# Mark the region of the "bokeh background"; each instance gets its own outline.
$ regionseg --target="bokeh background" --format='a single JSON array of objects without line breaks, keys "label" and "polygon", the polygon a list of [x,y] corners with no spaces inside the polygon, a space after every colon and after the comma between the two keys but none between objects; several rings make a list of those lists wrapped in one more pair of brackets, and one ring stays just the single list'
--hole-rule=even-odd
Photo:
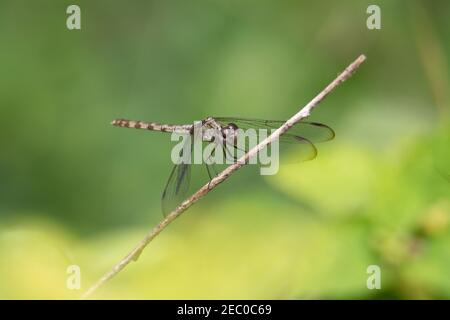
[{"label": "bokeh background", "polygon": [[[109,122],[116,117],[174,123],[190,123],[210,115],[284,119],[295,113],[362,52],[369,58],[357,73],[328,97],[314,112],[312,119],[334,127],[336,139],[320,145],[316,160],[282,166],[278,175],[261,177],[256,167],[245,167],[195,205],[155,239],[140,257],[92,297],[102,299],[228,298],[277,299],[309,299],[450,298],[450,140],[449,113],[450,1],[375,1],[381,8],[382,30],[367,30],[367,8],[374,1],[226,1],[222,0],[162,1],[40,1],[0,0],[0,299],[75,299],[134,246],[161,218],[160,197],[170,171],[170,135],[112,127]],[[66,27],[66,7],[72,3],[81,6],[82,30],[69,31]],[[366,285],[369,265],[379,265],[382,273],[381,290],[369,290]],[[67,290],[67,267],[80,265],[82,290]],[[282,156],[296,160],[295,148]]]}]

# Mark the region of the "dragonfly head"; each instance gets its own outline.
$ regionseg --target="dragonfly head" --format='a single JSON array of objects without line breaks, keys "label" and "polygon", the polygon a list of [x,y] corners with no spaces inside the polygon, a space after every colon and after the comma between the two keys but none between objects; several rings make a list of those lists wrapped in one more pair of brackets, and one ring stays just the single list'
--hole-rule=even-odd
[{"label": "dragonfly head", "polygon": [[239,129],[237,125],[233,123],[229,123],[228,125],[222,127],[222,134],[224,139],[233,139],[236,143],[237,139],[237,130]]},{"label": "dragonfly head", "polygon": [[229,123],[226,127],[227,129],[235,131],[239,129],[237,125],[233,123]]}]

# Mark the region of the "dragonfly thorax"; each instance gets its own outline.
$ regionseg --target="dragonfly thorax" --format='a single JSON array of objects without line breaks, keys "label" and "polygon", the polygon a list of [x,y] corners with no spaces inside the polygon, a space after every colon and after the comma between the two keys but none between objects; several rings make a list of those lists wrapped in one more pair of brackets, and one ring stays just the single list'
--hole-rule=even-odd
[{"label": "dragonfly thorax", "polygon": [[221,130],[221,128],[220,124],[216,122],[214,118],[210,117],[208,117],[202,121],[202,140],[210,142],[215,141],[220,134]]},{"label": "dragonfly thorax", "polygon": [[202,137],[203,141],[207,141],[210,142],[214,141],[222,143],[226,141],[230,142],[231,141],[233,142],[237,140],[237,130],[239,129],[237,125],[233,123],[230,123],[226,125],[222,125],[213,118],[209,117],[202,121],[202,126],[203,132]]}]

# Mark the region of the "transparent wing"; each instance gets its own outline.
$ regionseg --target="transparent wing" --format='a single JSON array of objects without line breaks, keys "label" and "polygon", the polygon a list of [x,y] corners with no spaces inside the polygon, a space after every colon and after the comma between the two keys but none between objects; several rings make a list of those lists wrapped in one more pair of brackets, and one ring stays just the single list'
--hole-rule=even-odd
[{"label": "transparent wing", "polygon": [[[288,136],[280,137],[280,143],[278,147],[279,151],[283,152],[290,147],[295,146],[301,144],[301,148],[297,148],[297,157],[295,162],[300,161],[313,160],[317,155],[317,149],[313,143],[307,139],[299,136],[290,135]],[[253,147],[256,145],[255,143],[251,144],[249,140],[246,140],[244,145],[235,145],[231,144],[228,148],[223,151],[224,155],[230,159],[236,161]],[[276,149],[273,149],[274,145],[273,142],[269,148],[268,153],[277,152]],[[283,158],[281,162],[286,163]]]},{"label": "transparent wing", "polygon": [[[324,142],[331,140],[335,137],[335,133],[333,129],[324,124],[316,122],[301,121],[290,128],[279,140],[283,142],[298,142],[298,137],[303,138],[312,143]],[[234,123],[240,128],[245,130],[251,128],[258,129],[262,128],[269,129],[276,129],[286,122],[282,120],[273,120],[251,119],[244,118],[222,117],[217,117],[216,120],[223,125],[226,125],[230,123]]]},{"label": "transparent wing", "polygon": [[162,207],[163,215],[165,216],[177,207],[186,197],[190,182],[190,164],[179,164],[174,166],[170,176],[163,193],[162,198]]},{"label": "transparent wing", "polygon": [[[309,160],[314,159],[317,155],[317,150],[314,143],[328,141],[334,138],[335,134],[333,130],[328,126],[321,123],[303,121],[298,123],[291,128],[279,138],[281,149],[288,145],[302,144],[298,160]],[[244,130],[249,129],[266,129],[270,130],[279,128],[286,121],[278,120],[271,120],[251,119],[227,117],[217,117],[216,120],[222,125],[227,125],[231,123]],[[248,152],[249,146],[247,143],[243,151]]]},{"label": "transparent wing", "polygon": [[[164,190],[162,196],[162,207],[163,215],[165,216],[173,210],[184,200],[185,200],[188,193],[191,177],[191,163],[181,163],[174,166],[167,182]],[[183,149],[180,153],[180,157],[183,158]],[[190,145],[188,150],[192,150]]]}]

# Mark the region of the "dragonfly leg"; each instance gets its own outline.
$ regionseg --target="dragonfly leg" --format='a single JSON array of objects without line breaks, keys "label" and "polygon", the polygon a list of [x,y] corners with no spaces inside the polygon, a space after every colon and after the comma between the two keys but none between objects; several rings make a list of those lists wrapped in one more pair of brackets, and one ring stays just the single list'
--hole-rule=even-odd
[{"label": "dragonfly leg", "polygon": [[[235,150],[240,151],[242,151],[245,155],[246,151],[244,150],[239,148],[235,145],[233,145]],[[237,163],[237,159],[235,157],[235,159]],[[247,165],[248,161],[247,159],[246,163]]]},{"label": "dragonfly leg", "polygon": [[[215,162],[211,161],[210,163],[205,163],[213,172],[214,173],[214,177],[218,175],[218,172],[215,165]],[[215,156],[215,150],[214,148],[209,156],[208,155],[207,162],[209,162],[210,160],[212,159],[210,158]],[[211,176],[210,177],[211,179]]]},{"label": "dragonfly leg", "polygon": [[218,172],[214,163],[210,165],[207,166],[213,171],[214,174],[214,176],[215,178],[218,174]]},{"label": "dragonfly leg", "polygon": [[215,153],[215,149],[213,149],[213,150],[209,156],[208,155],[207,162],[206,161],[205,164],[209,178],[208,189],[209,189],[210,184],[213,178],[211,171],[215,172],[214,173],[214,177],[215,177],[219,174],[218,173],[215,166],[213,162],[210,164],[207,163]]},{"label": "dragonfly leg", "polygon": [[229,150],[224,146],[222,146],[223,151],[225,159],[229,159],[228,158],[227,154],[233,159],[235,163],[236,163],[238,159],[237,158],[236,156],[231,154]]},{"label": "dragonfly leg", "polygon": [[210,171],[209,165],[205,163],[209,178],[208,187],[209,190],[210,188],[210,184],[213,178]]}]

